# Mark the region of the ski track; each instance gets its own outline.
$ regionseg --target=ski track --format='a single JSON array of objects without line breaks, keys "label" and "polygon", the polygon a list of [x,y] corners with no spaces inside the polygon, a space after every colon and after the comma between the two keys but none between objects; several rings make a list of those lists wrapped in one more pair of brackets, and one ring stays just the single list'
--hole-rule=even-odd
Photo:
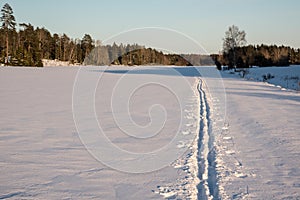
[{"label": "ski track", "polygon": [[[214,138],[212,132],[212,124],[209,98],[206,93],[207,89],[203,80],[200,79],[196,81],[195,89],[198,94],[197,99],[198,110],[197,113],[197,127],[194,140],[188,152],[181,158],[175,161],[172,166],[178,170],[180,175],[183,173],[187,175],[177,179],[176,183],[171,183],[164,186],[157,186],[157,190],[152,190],[166,199],[189,199],[193,200],[200,199],[209,200],[218,199],[218,192],[215,163],[215,158]],[[184,131],[183,134],[187,134]]]},{"label": "ski track", "polygon": [[212,132],[210,108],[207,95],[206,95],[204,82],[201,79],[198,86],[198,88],[200,99],[200,114],[201,118],[200,123],[200,127],[198,145],[199,152],[198,157],[199,179],[202,181],[197,185],[198,191],[198,199],[206,199],[208,200],[217,199],[217,195],[216,176],[214,162],[215,164],[215,154],[213,145],[214,139]]}]

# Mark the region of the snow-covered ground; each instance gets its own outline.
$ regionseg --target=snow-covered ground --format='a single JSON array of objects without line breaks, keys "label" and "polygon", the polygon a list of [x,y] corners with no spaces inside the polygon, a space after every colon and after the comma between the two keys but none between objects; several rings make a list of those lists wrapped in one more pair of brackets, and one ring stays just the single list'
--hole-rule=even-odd
[{"label": "snow-covered ground", "polygon": [[[47,67],[41,68],[1,67],[0,72],[0,171],[0,199],[154,199],[174,197],[185,199],[189,198],[196,199],[197,195],[196,181],[197,177],[197,156],[193,151],[197,150],[196,146],[191,146],[198,132],[199,120],[199,100],[197,86],[199,79],[188,73],[181,75],[162,67],[139,70],[123,67],[111,67],[104,73],[105,67]],[[97,158],[98,149],[88,152],[83,143],[90,145],[84,136],[93,128],[85,124],[93,120],[94,113],[86,116],[81,116],[80,105],[84,106],[83,111],[88,110],[90,105],[95,105],[98,123],[109,140],[127,153],[120,157],[113,154],[113,149],[105,149],[103,141],[99,146],[102,154]],[[117,117],[124,114],[121,106],[128,92],[122,92],[122,86],[136,83],[140,84],[130,95],[130,102],[129,107],[132,119],[142,131],[145,126],[144,132],[133,132],[133,137],[124,134],[127,129],[134,128],[135,124],[127,121],[118,121],[121,125],[116,123]],[[150,125],[162,125],[155,119],[164,120],[159,116],[162,105],[167,116],[162,129],[155,135],[151,135],[147,126],[152,116]],[[80,82],[80,74],[89,81],[95,79],[97,88],[91,88],[95,93],[95,98],[76,101],[86,97],[90,88],[86,87],[87,82]],[[95,104],[85,104],[85,100],[89,101],[95,99]],[[114,95],[120,101],[114,102],[110,99]],[[114,113],[111,106],[112,103],[116,103]],[[173,142],[172,148],[163,148]],[[148,154],[152,156],[153,162],[149,162]],[[146,156],[134,157],[139,153]],[[73,89],[76,96],[72,99]],[[145,81],[146,85],[142,85],[140,81]],[[139,163],[131,167],[130,163]],[[126,83],[126,78],[133,81]],[[73,118],[73,114],[75,118],[77,130]],[[105,162],[101,162],[93,157],[100,159]],[[83,84],[83,91],[79,84]],[[150,164],[143,167],[143,163]],[[136,174],[127,172],[141,172]],[[80,89],[73,88],[74,85]]]},{"label": "snow-covered ground", "polygon": [[300,91],[300,68],[299,64],[294,66],[284,67],[262,67],[250,68],[247,72],[245,76],[246,79],[258,81],[263,81],[270,84],[283,89],[289,89],[296,90]]},{"label": "snow-covered ground", "polygon": [[[217,155],[217,172],[218,172],[220,196],[224,199],[300,199],[300,170],[299,166],[300,160],[300,125],[299,121],[300,113],[300,94],[294,90],[289,91],[261,82],[240,79],[235,75],[223,72],[223,79],[226,91],[227,99],[227,113],[226,122],[219,137],[215,143]],[[299,67],[293,67],[289,68],[273,68],[251,69],[248,77],[256,74],[257,77],[264,73],[271,73],[278,77],[288,74],[299,77]],[[284,81],[278,81],[275,85],[284,83]],[[288,70],[285,73],[283,69]]]},{"label": "snow-covered ground", "polygon": [[[202,68],[202,79],[193,67],[107,67],[46,67],[42,68],[0,67],[0,199],[299,199],[300,179],[300,138],[299,131],[300,95],[297,91],[284,89],[256,80],[266,73],[270,73],[275,77],[285,77],[289,73],[294,81],[299,74],[299,68],[295,67],[280,69],[251,69],[245,80],[236,75],[221,71],[223,79],[211,75],[212,67]],[[114,149],[106,143],[107,139],[118,148]],[[100,129],[94,128],[95,123],[99,124]],[[226,90],[227,102],[224,97]],[[275,85],[285,83],[281,81]]]},{"label": "snow-covered ground", "polygon": [[50,67],[65,66],[78,66],[78,64],[73,64],[67,61],[52,60],[46,59],[42,59],[43,66],[46,67]]}]

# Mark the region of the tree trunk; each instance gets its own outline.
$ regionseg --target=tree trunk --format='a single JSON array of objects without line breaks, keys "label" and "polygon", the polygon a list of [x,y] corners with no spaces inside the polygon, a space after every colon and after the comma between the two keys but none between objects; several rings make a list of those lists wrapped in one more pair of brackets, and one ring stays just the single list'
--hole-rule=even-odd
[{"label": "tree trunk", "polygon": [[7,64],[8,63],[8,59],[9,47],[8,32],[8,30],[6,30],[6,56],[5,63]]},{"label": "tree trunk", "polygon": [[73,46],[70,53],[69,57],[69,61],[70,63],[73,59],[73,54],[75,45],[73,45]]},{"label": "tree trunk", "polygon": [[233,65],[235,72],[237,67],[236,64],[236,56],[235,47],[233,47],[233,63],[234,67]]}]

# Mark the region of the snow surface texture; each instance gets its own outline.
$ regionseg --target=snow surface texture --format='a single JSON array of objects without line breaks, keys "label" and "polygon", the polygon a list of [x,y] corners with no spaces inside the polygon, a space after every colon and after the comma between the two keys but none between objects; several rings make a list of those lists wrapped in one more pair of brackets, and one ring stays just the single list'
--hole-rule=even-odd
[{"label": "snow surface texture", "polygon": [[[300,137],[299,133],[300,127],[299,119],[300,109],[300,96],[298,92],[282,90],[278,87],[260,82],[249,81],[241,79],[237,79],[235,75],[229,74],[224,72],[223,74],[227,97],[227,118],[226,122],[222,128],[222,133],[215,143],[217,159],[216,157],[216,164],[218,176],[219,192],[221,199],[300,199],[300,170],[299,166],[300,160]],[[299,67],[293,67],[289,68],[273,68],[251,69],[249,77],[254,74],[261,74],[267,72],[273,74],[278,77],[281,75],[285,76],[284,69],[293,76],[299,76]],[[275,84],[283,84],[284,80]]]},{"label": "snow surface texture", "polygon": [[246,79],[251,80],[259,81],[263,81],[277,87],[282,89],[283,90],[288,89],[300,91],[300,66],[292,66],[288,67],[272,67],[254,68],[250,68],[247,72],[245,76]]},{"label": "snow surface texture", "polygon": [[[194,91],[194,95],[188,96],[182,107],[183,125],[178,127],[178,108],[173,96],[163,96],[160,87],[146,87],[132,95],[134,104],[130,104],[133,120],[142,126],[149,122],[149,109],[156,98],[171,114],[169,124],[162,132],[161,138],[152,138],[151,145],[143,142],[135,142],[121,134],[112,118],[109,97],[114,85],[130,68],[122,67],[112,67],[102,76],[95,93],[95,106],[100,125],[105,131],[110,140],[127,151],[140,152],[147,152],[165,145],[170,139],[168,133],[173,134],[177,131],[180,139],[176,141],[176,152],[183,154],[175,161],[157,171],[135,174],[122,172],[108,167],[97,160],[88,152],[80,139],[74,123],[72,109],[72,95],[74,83],[79,67],[14,68],[0,67],[0,152],[0,199],[299,199],[300,181],[300,140],[299,131],[300,95],[296,91],[284,90],[269,84],[241,79],[233,74],[223,73],[223,79],[227,94],[227,117],[224,123],[224,96],[223,85],[214,85],[215,88],[209,87],[220,78],[207,76],[210,73],[202,72],[205,78],[201,78],[190,68],[179,69]],[[173,84],[181,77],[171,76],[163,68],[147,69],[129,74],[130,77],[157,77],[173,80]],[[277,69],[260,72],[265,69],[252,69],[247,79],[253,79],[267,73],[276,74]],[[96,76],[103,72],[102,67],[95,68],[86,68],[84,72]],[[298,67],[292,67],[292,77],[299,75]],[[121,163],[131,157],[125,157],[115,163]],[[284,69],[277,74],[285,74]],[[85,120],[89,121],[89,115]]]},{"label": "snow surface texture", "polygon": [[[74,82],[79,68],[75,67],[14,68],[2,67],[0,71],[0,109],[1,113],[0,120],[0,154],[0,199],[144,199],[174,198],[190,199],[197,199],[197,155],[193,154],[193,159],[183,166],[179,163],[174,162],[167,165],[162,165],[160,170],[144,173],[135,174],[118,171],[103,164],[92,156],[81,142],[73,120],[72,105],[72,95]],[[198,147],[192,144],[199,131],[199,101],[197,88],[198,80],[187,68],[181,69],[183,77],[170,76],[169,72],[163,68],[151,69],[147,68],[127,76],[133,77],[158,77],[165,80],[172,80],[173,85],[182,77],[190,83],[194,93],[190,96],[187,95],[182,107],[178,107],[178,103],[173,95],[165,96],[166,91],[161,87],[146,85],[143,90],[136,90],[132,97],[130,106],[133,121],[143,126],[149,122],[149,116],[148,109],[157,101],[164,106],[169,116],[166,126],[159,134],[160,138],[150,137],[150,144],[139,139],[135,140],[125,136],[115,123],[110,109],[111,103],[109,98],[116,82],[131,68],[121,67],[122,68],[113,67],[101,76],[95,95],[95,103],[96,113],[99,119],[99,123],[109,139],[115,144],[129,152],[147,152],[158,149],[171,141],[170,137],[177,133],[179,140],[175,142],[177,159],[183,158],[192,152],[189,148],[196,152]],[[93,76],[99,76],[103,71],[101,67],[91,68],[84,67],[84,72]],[[156,189],[170,184],[175,190],[171,192],[167,191],[155,193]],[[131,157],[126,157],[109,164],[121,163]],[[182,120],[182,126],[179,126],[178,120]],[[92,116],[85,116],[87,121]],[[183,119],[179,118],[181,111]],[[138,171],[141,166],[136,166]]]},{"label": "snow surface texture", "polygon": [[[157,187],[153,192],[159,194],[166,199],[197,199],[198,195],[198,191],[197,186],[200,182],[198,175],[199,174],[198,169],[198,150],[199,134],[195,134],[195,138],[192,144],[183,142],[180,142],[177,147],[179,148],[183,148],[187,145],[189,146],[189,150],[181,157],[170,165],[175,168],[180,175],[175,182],[170,182],[163,186],[159,185]],[[183,135],[189,135],[195,133],[199,133],[199,115],[200,113],[199,106],[193,106],[189,108],[191,109],[185,110],[189,113],[185,117],[189,119],[195,120],[193,124],[187,124],[188,129],[182,132]],[[195,92],[194,105],[200,105],[199,94],[197,90],[198,84],[198,79],[195,79],[194,86]],[[191,126],[195,128],[191,129]]]},{"label": "snow surface texture", "polygon": [[[212,199],[219,199],[215,163],[215,152],[214,143],[215,137],[221,133],[217,127],[222,127],[224,123],[225,111],[225,94],[223,82],[221,81],[219,75],[213,67],[200,67],[196,70],[202,75],[201,79],[197,76],[198,99],[197,104],[199,105],[197,111],[198,115],[198,125],[196,137],[189,151],[172,165],[177,169],[180,174],[182,170],[188,174],[183,177],[179,177],[175,183],[169,183],[168,185],[160,186],[154,192],[161,194],[165,199],[201,199],[205,200]],[[216,119],[211,119],[212,113],[211,106],[216,113]]]},{"label": "snow surface texture", "polygon": [[73,64],[67,61],[51,60],[46,59],[42,59],[43,66],[46,67],[50,67],[65,66],[75,66],[78,64]]}]

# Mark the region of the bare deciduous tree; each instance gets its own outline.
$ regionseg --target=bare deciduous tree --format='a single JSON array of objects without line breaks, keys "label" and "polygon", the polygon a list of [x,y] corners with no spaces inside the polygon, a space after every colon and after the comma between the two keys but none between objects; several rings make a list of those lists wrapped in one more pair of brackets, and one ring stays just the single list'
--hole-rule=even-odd
[{"label": "bare deciduous tree", "polygon": [[225,36],[223,39],[223,50],[225,53],[229,53],[231,50],[233,53],[233,64],[235,68],[236,66],[236,58],[235,51],[236,47],[238,47],[242,46],[246,44],[246,35],[245,31],[240,31],[238,27],[234,25],[233,25],[229,27],[229,29],[225,32]]}]

